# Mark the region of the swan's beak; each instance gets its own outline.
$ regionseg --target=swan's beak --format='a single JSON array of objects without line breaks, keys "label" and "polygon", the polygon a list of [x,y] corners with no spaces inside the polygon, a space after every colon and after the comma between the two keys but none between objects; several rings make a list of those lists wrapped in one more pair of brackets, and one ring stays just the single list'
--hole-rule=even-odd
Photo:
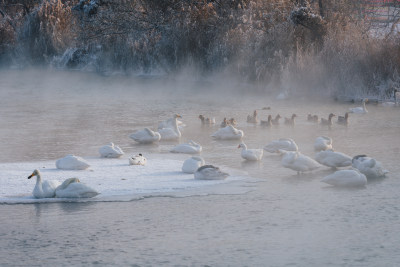
[{"label": "swan's beak", "polygon": [[28,179],[32,178],[34,175],[34,173],[32,173],[29,177],[28,175]]}]

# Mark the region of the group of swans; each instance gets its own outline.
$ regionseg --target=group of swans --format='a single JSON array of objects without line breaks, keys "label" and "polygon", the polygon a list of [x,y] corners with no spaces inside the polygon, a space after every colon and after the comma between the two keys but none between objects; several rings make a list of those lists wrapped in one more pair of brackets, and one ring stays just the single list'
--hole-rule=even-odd
[{"label": "group of swans", "polygon": [[80,182],[80,180],[76,178],[72,178],[66,179],[62,184],[58,181],[54,180],[50,180],[42,181],[42,179],[40,171],[36,169],[28,178],[29,179],[35,176],[37,177],[36,184],[33,191],[33,196],[36,198],[90,198],[94,197],[99,194],[96,190]]}]

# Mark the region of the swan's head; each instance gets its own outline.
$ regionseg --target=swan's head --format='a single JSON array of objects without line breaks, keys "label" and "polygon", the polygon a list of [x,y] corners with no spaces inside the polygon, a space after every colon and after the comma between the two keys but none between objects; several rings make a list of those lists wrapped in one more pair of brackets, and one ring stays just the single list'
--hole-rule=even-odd
[{"label": "swan's head", "polygon": [[174,118],[182,118],[182,116],[178,114],[176,114],[175,113]]},{"label": "swan's head", "polygon": [[368,102],[368,98],[365,98],[365,100],[364,98],[362,102],[364,103]]},{"label": "swan's head", "polygon": [[28,179],[33,178],[31,177],[36,176],[40,175],[40,171],[36,169],[35,169],[32,174],[28,176]]},{"label": "swan's head", "polygon": [[237,148],[246,148],[246,145],[244,143],[240,143]]}]

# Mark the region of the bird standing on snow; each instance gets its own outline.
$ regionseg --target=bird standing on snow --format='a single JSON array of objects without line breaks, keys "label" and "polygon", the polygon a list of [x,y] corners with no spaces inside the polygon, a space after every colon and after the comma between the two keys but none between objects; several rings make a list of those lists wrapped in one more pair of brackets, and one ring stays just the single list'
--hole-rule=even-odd
[{"label": "bird standing on snow", "polygon": [[248,160],[253,161],[257,161],[262,159],[263,153],[263,149],[248,149],[246,145],[247,144],[242,143],[238,145],[238,148],[242,148],[241,155],[242,158]]}]

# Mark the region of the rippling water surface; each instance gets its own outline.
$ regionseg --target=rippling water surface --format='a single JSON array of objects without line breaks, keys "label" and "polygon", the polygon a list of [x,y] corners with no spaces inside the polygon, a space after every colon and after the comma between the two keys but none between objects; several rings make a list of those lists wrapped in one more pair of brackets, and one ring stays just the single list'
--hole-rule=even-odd
[{"label": "rippling water surface", "polygon": [[[400,107],[390,108],[372,105],[367,106],[369,113],[365,115],[351,114],[348,128],[334,124],[331,129],[307,122],[306,117],[309,112],[326,118],[330,112],[341,115],[350,107],[359,105],[305,97],[278,102],[273,95],[221,94],[210,88],[188,82],[176,85],[175,81],[134,81],[127,78],[101,77],[72,73],[7,71],[0,73],[0,126],[1,162],[18,162],[52,160],[71,153],[86,157],[97,156],[99,146],[112,141],[121,147],[127,153],[161,154],[168,158],[176,156],[168,152],[175,142],[147,146],[135,144],[128,136],[136,130],[145,127],[156,128],[158,122],[178,113],[182,115],[185,125],[181,141],[194,140],[203,146],[202,155],[208,163],[246,171],[252,177],[261,178],[249,193],[180,197],[156,197],[127,202],[65,203],[18,205],[0,205],[1,222],[0,233],[0,265],[121,265],[156,266],[160,265],[199,266],[395,266],[399,263],[400,227],[400,161]],[[281,167],[279,156],[266,154],[261,162],[249,163],[241,159],[237,141],[213,141],[210,136],[219,127],[201,127],[198,114],[216,117],[218,124],[225,117],[235,117],[245,134],[243,141],[251,148],[262,147],[272,140],[283,137],[294,138],[305,155],[314,156],[313,143],[316,137],[326,135],[333,138],[335,150],[351,155],[366,154],[379,160],[390,172],[387,178],[369,182],[364,189],[337,189],[319,182],[321,178],[333,172],[326,168],[298,177],[295,172]],[[268,129],[246,123],[246,116],[257,108],[262,119],[278,113],[287,118],[294,112],[298,115],[295,127],[282,125]],[[272,110],[260,110],[269,106]]]}]

